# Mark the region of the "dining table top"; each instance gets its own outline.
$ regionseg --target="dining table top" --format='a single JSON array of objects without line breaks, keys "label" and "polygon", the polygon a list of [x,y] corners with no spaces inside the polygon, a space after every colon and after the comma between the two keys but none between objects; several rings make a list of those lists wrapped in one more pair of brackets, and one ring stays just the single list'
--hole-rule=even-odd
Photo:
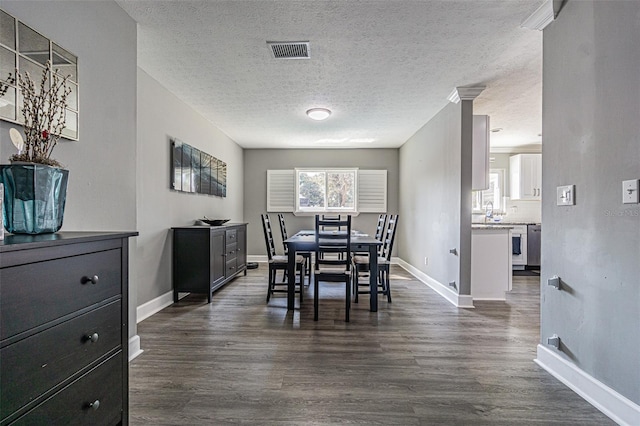
[{"label": "dining table top", "polygon": [[[295,234],[283,241],[285,243],[315,243],[315,230],[300,230]],[[369,244],[380,245],[383,243],[374,237],[368,234],[357,231],[352,230],[351,239],[351,244]],[[332,231],[337,233],[345,231]]]}]

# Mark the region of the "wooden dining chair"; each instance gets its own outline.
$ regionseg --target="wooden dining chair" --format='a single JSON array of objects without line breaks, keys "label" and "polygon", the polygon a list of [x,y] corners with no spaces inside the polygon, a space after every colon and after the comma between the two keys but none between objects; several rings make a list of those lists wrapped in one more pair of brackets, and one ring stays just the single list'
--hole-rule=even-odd
[{"label": "wooden dining chair", "polygon": [[[268,303],[273,293],[287,293],[287,282],[280,283],[276,282],[276,275],[278,270],[286,271],[288,267],[288,256],[284,255],[277,255],[275,248],[269,216],[268,214],[262,214],[261,216],[267,252],[269,269],[268,284],[268,289],[266,301]],[[298,272],[299,280],[296,284],[299,288],[295,291],[299,294],[301,304],[303,300],[305,268],[304,266],[305,260],[302,256],[297,255],[295,269]]]},{"label": "wooden dining chair", "polygon": [[347,215],[345,219],[326,221],[316,214],[315,221],[316,259],[314,271],[314,321],[318,321],[319,299],[319,282],[343,282],[345,286],[345,322],[350,321],[351,290],[351,216]]},{"label": "wooden dining chair", "polygon": [[375,235],[374,234],[375,239],[380,240],[382,240],[386,225],[387,218],[387,214],[380,214],[378,218]]},{"label": "wooden dining chair", "polygon": [[[389,215],[388,223],[378,259],[378,278],[379,294],[386,295],[389,303],[392,303],[390,283],[390,272],[391,256],[397,227],[398,215]],[[358,304],[358,294],[371,294],[369,283],[360,283],[359,278],[360,274],[371,273],[369,266],[369,260],[368,256],[354,256],[353,263],[354,270],[353,273],[353,282],[354,302]]]},{"label": "wooden dining chair", "polygon": [[[288,238],[288,234],[286,228],[286,226],[283,214],[278,214],[278,217],[283,245],[284,255],[288,257],[288,246],[283,242]],[[298,252],[298,254],[302,256],[305,260],[305,271],[307,276],[310,276],[311,270],[311,252]],[[286,278],[286,269],[283,275],[283,282]]]}]

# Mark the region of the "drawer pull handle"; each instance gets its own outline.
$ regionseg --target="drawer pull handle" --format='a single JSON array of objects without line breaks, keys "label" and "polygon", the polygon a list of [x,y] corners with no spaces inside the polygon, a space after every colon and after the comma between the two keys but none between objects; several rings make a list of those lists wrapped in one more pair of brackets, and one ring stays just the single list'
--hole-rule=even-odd
[{"label": "drawer pull handle", "polygon": [[92,334],[90,334],[85,336],[85,341],[90,341],[94,343],[98,341],[99,337],[98,333],[96,332]]},{"label": "drawer pull handle", "polygon": [[99,277],[96,275],[94,275],[91,277],[84,276],[81,281],[83,285],[89,282],[90,282],[93,284],[97,284],[99,280]]},{"label": "drawer pull handle", "polygon": [[94,411],[98,409],[100,405],[100,401],[98,400],[95,401],[87,404],[87,408],[93,409]]}]

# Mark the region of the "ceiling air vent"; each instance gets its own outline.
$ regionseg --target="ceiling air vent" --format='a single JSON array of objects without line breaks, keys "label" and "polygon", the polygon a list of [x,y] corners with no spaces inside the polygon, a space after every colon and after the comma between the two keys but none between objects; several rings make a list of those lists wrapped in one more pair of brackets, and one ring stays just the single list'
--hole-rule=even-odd
[{"label": "ceiling air vent", "polygon": [[271,53],[275,59],[309,59],[309,42],[267,42],[270,48]]}]

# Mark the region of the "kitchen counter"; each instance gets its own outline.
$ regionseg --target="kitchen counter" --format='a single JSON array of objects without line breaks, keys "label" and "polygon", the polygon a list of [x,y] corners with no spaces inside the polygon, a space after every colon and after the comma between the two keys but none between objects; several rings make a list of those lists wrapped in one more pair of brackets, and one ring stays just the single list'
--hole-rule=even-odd
[{"label": "kitchen counter", "polygon": [[496,229],[513,229],[514,224],[508,224],[497,223],[493,224],[472,224],[472,229],[474,230],[491,229],[495,230]]},{"label": "kitchen counter", "polygon": [[538,222],[517,222],[502,221],[498,222],[473,222],[472,225],[479,225],[494,226],[509,225],[507,226],[522,225],[537,225],[541,224]]},{"label": "kitchen counter", "polygon": [[512,290],[512,232],[513,226],[506,224],[472,224],[471,256],[471,295],[474,300],[506,300],[506,292]]}]

